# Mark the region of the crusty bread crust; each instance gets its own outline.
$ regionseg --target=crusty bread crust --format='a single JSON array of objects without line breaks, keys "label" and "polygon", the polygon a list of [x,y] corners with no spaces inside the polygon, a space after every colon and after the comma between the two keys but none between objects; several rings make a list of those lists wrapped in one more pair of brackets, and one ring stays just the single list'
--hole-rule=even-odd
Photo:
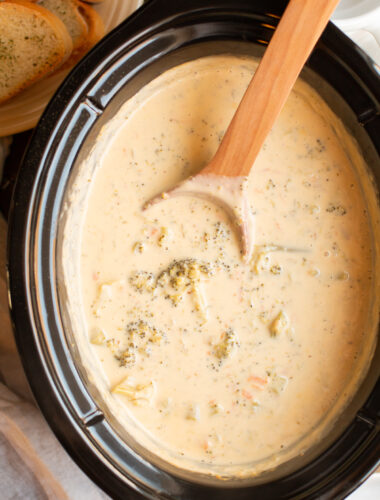
[{"label": "crusty bread crust", "polygon": [[73,45],[73,49],[75,50],[81,47],[86,42],[88,35],[88,28],[87,24],[79,12],[79,4],[78,0],[38,0],[40,6],[45,8],[59,18],[65,25],[72,39]]},{"label": "crusty bread crust", "polygon": [[83,18],[86,22],[88,26],[88,35],[86,40],[84,44],[73,52],[71,56],[65,64],[64,67],[70,67],[76,64],[105,34],[105,29],[103,21],[101,17],[91,6],[79,1],[79,11]]},{"label": "crusty bread crust", "polygon": [[79,11],[85,20],[89,28],[89,34],[87,42],[88,50],[100,40],[105,34],[105,29],[103,20],[99,14],[90,6],[83,2],[79,1]]},{"label": "crusty bread crust", "polygon": [[[0,1],[0,41],[3,37],[3,44],[0,44],[6,51],[3,57],[0,57],[0,103],[10,98],[39,79],[57,69],[70,56],[72,49],[72,41],[63,23],[55,16],[34,3],[23,0]],[[35,32],[28,33],[24,31],[20,34],[20,27],[23,23]],[[26,49],[31,52],[31,54],[26,53]]]}]

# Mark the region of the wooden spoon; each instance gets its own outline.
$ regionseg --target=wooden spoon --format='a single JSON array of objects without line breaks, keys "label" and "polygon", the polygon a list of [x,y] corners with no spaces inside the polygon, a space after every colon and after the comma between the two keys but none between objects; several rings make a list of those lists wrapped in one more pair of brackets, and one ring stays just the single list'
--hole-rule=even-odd
[{"label": "wooden spoon", "polygon": [[242,254],[247,261],[251,258],[254,242],[254,220],[246,193],[247,177],[266,138],[281,110],[299,74],[328,21],[339,0],[290,0],[274,34],[213,159],[196,175],[184,181],[167,193],[162,193],[146,203],[144,209],[162,200],[179,195],[187,195],[209,199],[222,206],[228,213],[237,226],[242,245]]}]

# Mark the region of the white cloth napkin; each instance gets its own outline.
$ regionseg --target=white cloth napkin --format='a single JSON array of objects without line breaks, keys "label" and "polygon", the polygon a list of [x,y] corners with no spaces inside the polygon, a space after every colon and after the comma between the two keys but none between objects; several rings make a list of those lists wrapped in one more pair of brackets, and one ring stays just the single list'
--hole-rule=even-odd
[{"label": "white cloth napkin", "polygon": [[104,493],[77,467],[54,436],[39,410],[32,404],[20,398],[10,391],[0,383],[0,499],[5,500],[70,500],[105,500],[110,498]]}]

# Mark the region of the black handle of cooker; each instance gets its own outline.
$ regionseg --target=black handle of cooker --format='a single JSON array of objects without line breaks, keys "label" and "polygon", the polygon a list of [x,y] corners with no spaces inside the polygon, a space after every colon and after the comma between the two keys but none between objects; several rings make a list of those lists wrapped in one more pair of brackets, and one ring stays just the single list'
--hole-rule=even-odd
[{"label": "black handle of cooker", "polygon": [[[192,10],[197,11],[198,9],[205,10],[211,10],[218,6],[219,11],[224,3],[230,10],[231,6],[231,0],[150,0],[146,0],[143,7],[139,9],[142,11],[146,8],[146,13],[150,16],[157,14],[158,18],[162,17],[163,13],[167,16],[171,14],[178,14],[184,11],[188,11],[190,6]],[[290,0],[262,0],[263,5],[265,2],[265,8],[272,13],[278,12],[279,16],[284,10]],[[235,0],[234,4],[234,8],[240,10],[247,5],[247,0]],[[151,22],[152,18],[149,19]]]},{"label": "black handle of cooker", "polygon": [[[205,12],[210,12],[210,16],[215,9],[220,13],[221,9],[225,6],[226,10],[231,11],[231,0],[146,0],[143,5],[134,13],[133,24],[135,28],[139,23],[142,28],[149,24],[151,25],[164,19],[167,21],[172,16],[176,16],[180,14],[184,14],[189,15],[191,13],[196,16],[200,11]],[[260,12],[262,13],[262,4],[265,4],[265,9],[273,15],[281,16],[290,0],[262,0],[258,2],[255,2],[261,6]],[[233,10],[239,11],[252,10],[252,0],[235,0],[233,3]]]}]

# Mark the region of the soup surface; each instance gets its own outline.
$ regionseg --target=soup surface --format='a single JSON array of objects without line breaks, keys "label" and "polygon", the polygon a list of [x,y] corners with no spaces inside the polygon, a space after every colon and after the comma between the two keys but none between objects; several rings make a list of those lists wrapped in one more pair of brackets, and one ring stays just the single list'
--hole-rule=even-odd
[{"label": "soup surface", "polygon": [[345,142],[353,142],[334,115],[310,86],[298,81],[259,156],[248,180],[249,197],[256,224],[255,246],[252,259],[247,265],[242,261],[239,242],[225,212],[211,202],[188,197],[171,198],[143,212],[142,207],[147,200],[200,170],[213,156],[258,63],[251,59],[232,56],[212,56],[187,63],[162,74],[126,103],[100,134],[94,151],[88,156],[96,171],[88,195],[80,244],[80,279],[82,308],[96,369],[117,415],[127,429],[139,428],[152,448],[167,460],[189,468],[214,473],[253,474],[297,455],[318,440],[351,396],[362,371],[361,357],[370,314],[373,272],[371,238],[366,203]]}]

